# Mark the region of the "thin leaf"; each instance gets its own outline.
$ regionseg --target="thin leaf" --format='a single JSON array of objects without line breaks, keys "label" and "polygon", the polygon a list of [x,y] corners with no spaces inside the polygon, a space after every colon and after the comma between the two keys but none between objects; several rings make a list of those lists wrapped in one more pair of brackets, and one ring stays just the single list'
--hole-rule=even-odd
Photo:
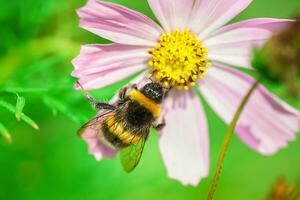
[{"label": "thin leaf", "polygon": [[57,111],[58,112],[56,107],[51,100],[52,99],[50,99],[46,97],[44,97],[43,100],[46,106],[48,106],[52,111],[52,113],[55,117],[57,115]]},{"label": "thin leaf", "polygon": [[28,88],[12,87],[1,87],[0,90],[0,92],[2,92],[15,93],[13,94],[18,93],[38,93],[47,92],[50,90],[46,88]]},{"label": "thin leaf", "polygon": [[0,125],[0,135],[1,135],[6,139],[8,143],[11,143],[12,141],[12,137],[9,132],[6,128],[1,122]]},{"label": "thin leaf", "polygon": [[[37,130],[39,129],[39,126],[29,117],[23,113],[21,113],[21,120],[22,120],[26,123],[32,127]],[[16,108],[14,106],[7,102],[2,100],[0,100],[0,106],[6,109],[12,113],[15,114],[16,112]]]},{"label": "thin leaf", "polygon": [[21,96],[17,95],[17,99],[16,108],[15,114],[17,121],[20,121],[23,114],[23,109],[25,105],[25,98]]},{"label": "thin leaf", "polygon": [[54,97],[50,96],[45,96],[43,99],[46,105],[47,105],[53,110],[57,110],[62,113],[68,117],[73,121],[80,124],[81,124],[88,120],[87,119],[81,115],[77,113],[73,112],[74,108],[71,108],[66,105],[61,101]]},{"label": "thin leaf", "polygon": [[65,55],[58,54],[47,58],[41,59],[33,63],[32,65],[28,66],[15,75],[18,80],[22,78],[22,80],[28,79],[29,78],[35,74],[47,69],[48,68],[50,68],[58,64],[65,58]]}]

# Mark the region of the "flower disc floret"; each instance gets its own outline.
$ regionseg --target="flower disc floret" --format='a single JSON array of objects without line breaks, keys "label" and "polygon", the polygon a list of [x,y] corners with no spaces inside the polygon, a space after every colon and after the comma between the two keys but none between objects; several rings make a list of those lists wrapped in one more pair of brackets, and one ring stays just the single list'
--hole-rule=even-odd
[{"label": "flower disc floret", "polygon": [[148,63],[152,70],[149,76],[155,77],[159,81],[163,83],[167,87],[175,87],[178,89],[183,89],[187,90],[191,86],[196,85],[196,80],[203,77],[205,75],[206,69],[209,65],[209,63],[207,59],[208,53],[207,49],[203,46],[201,41],[197,39],[196,35],[195,35],[188,30],[182,31],[177,30],[168,34],[162,34],[158,45],[149,51],[152,56]]}]

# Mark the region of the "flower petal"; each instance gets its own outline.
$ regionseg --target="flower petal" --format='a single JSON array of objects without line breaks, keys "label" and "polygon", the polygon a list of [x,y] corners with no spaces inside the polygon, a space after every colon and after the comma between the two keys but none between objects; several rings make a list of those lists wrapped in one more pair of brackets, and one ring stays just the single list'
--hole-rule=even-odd
[{"label": "flower petal", "polygon": [[257,18],[253,19],[250,19],[242,21],[225,26],[217,30],[213,33],[210,36],[210,37],[216,35],[224,33],[231,30],[242,28],[258,28],[268,30],[270,31],[275,32],[279,31],[285,28],[292,23],[294,23],[294,20],[288,19],[284,19],[266,18]]},{"label": "flower petal", "polygon": [[[252,148],[263,154],[268,155],[274,154],[276,152],[281,148],[286,147],[288,141],[295,139],[295,134],[299,131],[300,119],[300,113],[285,103],[269,93],[261,84],[253,94],[242,113],[235,130],[239,137]],[[226,123],[230,123],[237,108],[255,80],[251,77],[236,70],[220,65],[218,65],[211,68],[204,80],[200,84],[199,89],[210,105]]]},{"label": "flower petal", "polygon": [[[104,87],[113,84],[126,78],[132,75],[145,69],[145,65],[143,63],[142,65],[138,65],[133,67],[109,70],[108,72],[90,75],[82,76],[79,79],[79,81],[83,87],[84,88],[88,90],[96,89]],[[76,89],[81,89],[77,87]]]},{"label": "flower petal", "polygon": [[98,135],[96,130],[88,127],[85,130],[81,137],[82,137],[84,141],[88,144],[89,154],[94,155],[94,158],[95,156],[96,160],[100,160],[104,158],[105,157],[109,158],[113,158],[115,155],[116,153],[117,152],[105,146],[101,140],[99,140]]},{"label": "flower petal", "polygon": [[209,53],[209,59],[236,66],[250,68],[253,47],[259,47],[264,44],[267,39],[274,33],[284,28],[293,22],[292,20],[288,20],[265,18],[258,19],[253,19],[240,22],[230,25],[221,28],[210,35],[204,42],[208,49]]},{"label": "flower petal", "polygon": [[251,68],[250,63],[251,65],[251,56],[253,48],[261,46],[267,39],[269,39],[273,32],[267,30],[255,28],[241,28],[239,29],[234,29],[221,34],[215,36],[204,41],[204,45],[208,48],[208,58],[213,61],[216,61],[241,67]]},{"label": "flower petal", "polygon": [[218,28],[222,26],[228,22],[246,8],[253,0],[225,0],[227,1],[221,0],[196,0],[194,8],[191,15],[190,25],[189,26],[192,31],[198,35],[201,40],[205,39],[207,35]]},{"label": "flower petal", "polygon": [[182,30],[184,30],[189,20],[190,13],[192,9],[193,5],[193,0],[148,0],[148,2],[153,12],[156,17],[160,22],[165,31],[168,33],[177,29]]},{"label": "flower petal", "polygon": [[[115,157],[116,153],[116,151],[109,148],[105,146],[105,144],[100,140],[98,136],[98,132],[95,128],[87,127],[81,135],[84,141],[88,144],[89,154],[94,155],[94,156],[98,161],[104,158],[110,158]],[[148,72],[144,72],[135,78],[131,81],[130,80],[130,84],[138,84],[138,85],[142,84],[147,76]],[[113,104],[118,100],[118,94],[117,94],[112,98],[113,99],[109,102]],[[105,113],[107,111],[101,111],[96,115],[98,116]]]},{"label": "flower petal", "polygon": [[209,144],[207,123],[203,109],[199,98],[191,91],[187,92],[173,92],[168,98],[164,100],[163,109],[163,114],[166,124],[166,126],[162,129],[159,143],[163,159],[168,172],[168,176],[172,178],[180,181],[185,184],[197,185],[201,179],[207,176],[209,171]]},{"label": "flower petal", "polygon": [[96,34],[114,42],[123,44],[155,46],[156,42],[159,38],[162,32],[161,28],[154,22],[150,19],[144,15],[135,11],[116,4],[106,2],[98,0],[89,0],[87,4],[83,7],[77,10],[77,12],[80,18],[80,26]]},{"label": "flower petal", "polygon": [[93,89],[100,88],[121,80],[135,73],[140,71],[145,68],[148,59],[150,55],[146,53],[147,49],[146,47],[132,46],[128,45],[116,44],[111,44],[107,45],[89,45],[83,46],[80,53],[78,57],[74,59],[72,63],[75,67],[75,69],[72,73],[73,76],[80,78],[81,83],[85,89]]},{"label": "flower petal", "polygon": [[106,44],[86,45],[82,46],[81,50],[79,54],[72,62],[75,68],[72,74],[75,76],[90,75],[96,73],[103,72],[110,69],[115,68],[129,67],[133,65],[144,63],[151,57],[147,52],[148,48],[146,47],[127,45],[112,43],[114,44]]}]

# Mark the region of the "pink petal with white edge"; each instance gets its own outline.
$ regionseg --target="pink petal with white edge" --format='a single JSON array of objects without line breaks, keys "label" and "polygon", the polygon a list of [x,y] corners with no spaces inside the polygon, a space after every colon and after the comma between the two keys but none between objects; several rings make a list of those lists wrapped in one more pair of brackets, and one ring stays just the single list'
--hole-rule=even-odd
[{"label": "pink petal with white edge", "polygon": [[100,36],[117,43],[125,44],[149,46],[155,46],[156,42],[159,38],[163,30],[154,22],[150,19],[144,15],[133,10],[124,7],[120,5],[106,2],[99,0],[89,0],[87,4],[83,7],[77,10],[77,12],[80,18],[80,26]]},{"label": "pink petal with white edge", "polygon": [[193,0],[148,0],[148,2],[153,12],[156,17],[160,22],[165,31],[168,33],[177,29],[181,30],[185,29],[189,20],[190,13],[193,7]]},{"label": "pink petal with white edge", "polygon": [[214,61],[218,61],[224,63],[241,67],[250,68],[252,51],[254,47],[258,47],[262,45],[272,35],[272,31],[262,29],[254,28],[238,28],[219,34],[204,41],[204,45],[208,48],[208,59]]},{"label": "pink petal with white edge", "polygon": [[[136,73],[140,72],[146,68],[146,64],[142,64],[134,66],[131,67],[114,69],[105,71],[105,72],[97,73],[90,75],[79,76],[79,81],[83,87],[84,88],[89,90],[101,88],[118,82],[135,74]],[[76,89],[81,89],[78,87],[76,87]]]},{"label": "pink petal with white edge", "polygon": [[242,21],[225,26],[217,30],[211,34],[210,35],[209,37],[211,37],[215,35],[221,34],[228,31],[241,28],[257,28],[267,30],[274,32],[280,31],[281,30],[285,28],[292,23],[294,23],[294,20],[289,19],[285,19],[265,18],[254,18],[256,19],[251,19]]},{"label": "pink petal with white edge", "polygon": [[213,31],[224,25],[236,16],[248,6],[253,0],[225,0],[227,1],[221,0],[196,0],[195,5],[193,11],[191,15],[189,27],[196,34],[197,34],[200,40],[203,40]]},{"label": "pink petal with white edge", "polygon": [[161,130],[161,136],[159,141],[160,149],[169,177],[180,181],[185,185],[197,185],[201,179],[207,176],[209,171],[209,143],[207,123],[204,111],[199,98],[191,91],[177,92],[177,91],[170,94],[164,101],[162,107],[163,111],[162,115],[167,125]]},{"label": "pink petal with white edge", "polygon": [[223,27],[211,34],[204,42],[208,49],[209,53],[209,59],[241,67],[251,68],[251,62],[253,47],[259,47],[264,44],[267,39],[274,33],[283,29],[289,25],[294,22],[292,20],[288,20],[265,18],[260,18],[258,19],[253,19],[240,22]]},{"label": "pink petal with white edge", "polygon": [[73,76],[79,77],[85,75],[90,75],[96,73],[105,72],[105,71],[119,68],[128,67],[147,62],[151,55],[147,53],[148,48],[146,47],[127,45],[112,43],[114,44],[106,44],[86,45],[82,46],[81,50],[79,54],[72,62],[75,68],[75,69],[72,73]]},{"label": "pink petal with white edge", "polygon": [[[287,146],[288,142],[295,139],[296,134],[299,130],[300,120],[300,115],[299,111],[293,108],[277,98],[267,91],[267,89],[261,85],[259,86],[250,98],[248,103],[242,113],[235,130],[238,136],[247,144],[252,148],[265,155],[270,155],[276,153],[279,149]],[[254,82],[253,78],[234,69],[217,64],[214,65],[208,72],[206,77],[201,81],[199,81],[199,89],[209,104],[228,125],[231,121],[233,116],[244,97]]]},{"label": "pink petal with white edge", "polygon": [[116,151],[106,147],[101,140],[99,140],[98,136],[97,131],[89,127],[85,129],[85,130],[81,137],[82,137],[84,141],[88,144],[89,154],[94,155],[94,158],[95,156],[96,160],[100,160],[104,158],[105,157],[109,158],[113,158],[115,156],[116,152]]},{"label": "pink petal with white edge", "polygon": [[107,45],[89,45],[83,46],[80,53],[78,57],[74,59],[72,63],[75,67],[75,69],[72,73],[73,76],[79,78],[80,82],[85,89],[94,89],[101,88],[119,81],[136,73],[146,68],[148,59],[150,55],[146,53],[147,49],[146,47],[133,46],[120,44],[111,44]]},{"label": "pink petal with white edge", "polygon": [[[88,144],[89,154],[94,155],[94,156],[98,161],[104,158],[111,158],[115,157],[116,153],[116,151],[109,148],[105,146],[103,142],[99,139],[97,130],[95,128],[87,127],[81,135],[82,139]],[[146,78],[148,71],[141,74],[131,81],[130,84],[137,84],[139,85],[143,83]],[[117,94],[112,98],[113,99],[109,102],[113,104],[118,100],[118,96]],[[105,113],[107,111],[101,111],[96,115],[98,116]]]}]

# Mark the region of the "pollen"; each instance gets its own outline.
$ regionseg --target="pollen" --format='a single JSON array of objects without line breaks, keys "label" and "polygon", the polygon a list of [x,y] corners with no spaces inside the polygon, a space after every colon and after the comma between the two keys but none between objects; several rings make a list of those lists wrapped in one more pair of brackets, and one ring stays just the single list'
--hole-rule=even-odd
[{"label": "pollen", "polygon": [[198,78],[202,79],[206,72],[207,66],[208,68],[210,64],[207,59],[208,55],[207,49],[203,46],[201,41],[197,39],[196,35],[195,35],[188,30],[182,31],[177,30],[169,34],[165,34],[161,35],[159,42],[156,47],[155,47],[148,52],[153,56],[149,59],[149,64],[151,71],[148,77],[153,77],[159,81],[159,82],[163,83],[165,87],[175,87],[180,90],[187,90],[191,87],[196,85],[196,82]]}]

